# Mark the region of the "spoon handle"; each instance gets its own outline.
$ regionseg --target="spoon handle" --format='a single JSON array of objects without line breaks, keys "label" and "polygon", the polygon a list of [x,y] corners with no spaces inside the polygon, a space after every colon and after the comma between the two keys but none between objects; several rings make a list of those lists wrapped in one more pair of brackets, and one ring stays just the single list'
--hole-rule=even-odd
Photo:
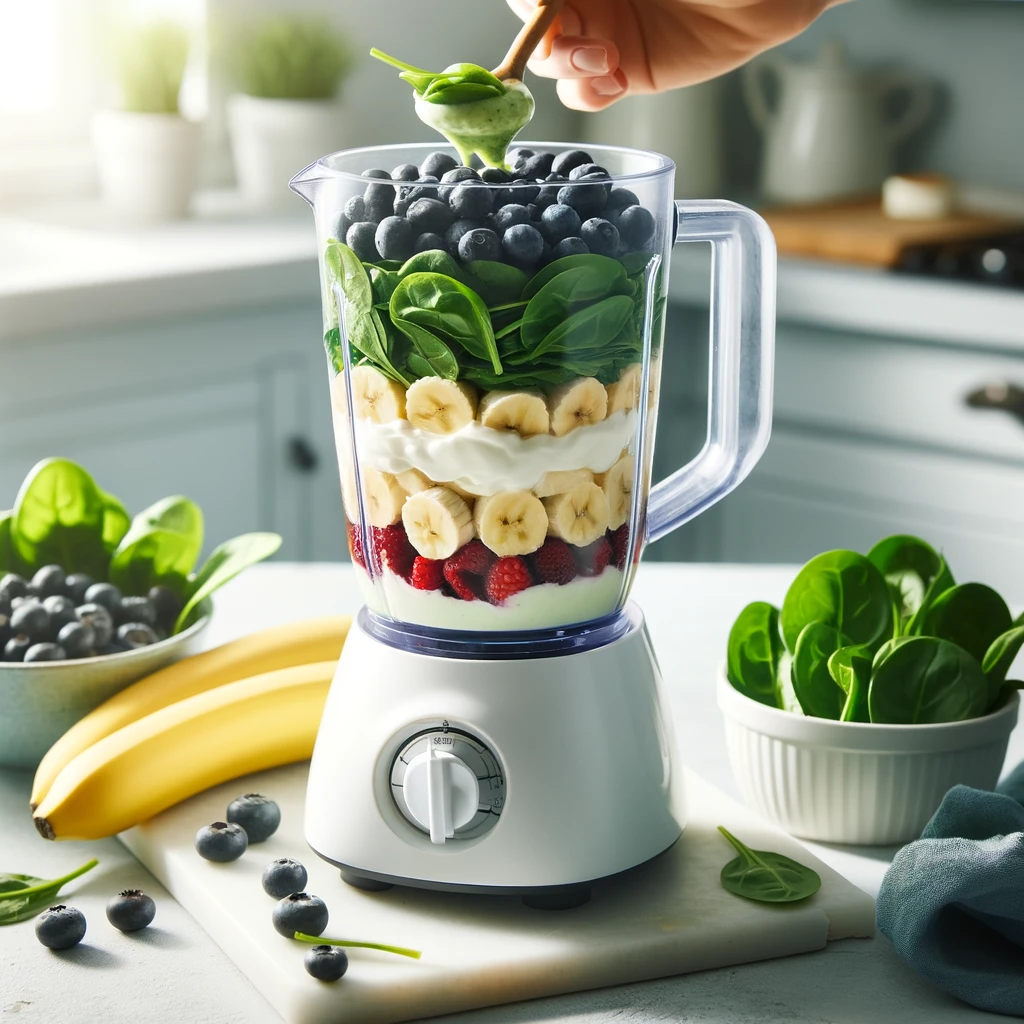
[{"label": "spoon handle", "polygon": [[503,61],[493,72],[497,78],[522,80],[529,58],[557,17],[566,0],[537,0],[536,8],[532,17],[525,23],[513,42]]}]

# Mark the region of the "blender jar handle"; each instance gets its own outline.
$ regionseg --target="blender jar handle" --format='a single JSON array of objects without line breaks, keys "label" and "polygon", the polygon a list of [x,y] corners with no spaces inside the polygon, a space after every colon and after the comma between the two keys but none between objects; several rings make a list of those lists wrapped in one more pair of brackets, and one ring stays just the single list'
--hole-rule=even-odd
[{"label": "blender jar handle", "polygon": [[653,542],[695,517],[733,490],[749,473],[767,446],[771,427],[776,285],[776,249],[773,235],[762,218],[749,209],[723,200],[676,201],[678,224],[676,243],[703,241],[712,245],[708,410],[708,432],[700,454],[652,489],[648,503],[646,541]]}]

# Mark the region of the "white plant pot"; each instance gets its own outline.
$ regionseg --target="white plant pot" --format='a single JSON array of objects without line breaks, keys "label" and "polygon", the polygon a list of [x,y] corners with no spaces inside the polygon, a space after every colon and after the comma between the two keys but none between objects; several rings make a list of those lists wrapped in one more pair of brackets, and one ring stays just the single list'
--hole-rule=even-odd
[{"label": "white plant pot", "polygon": [[187,216],[189,203],[195,185],[201,137],[201,126],[178,115],[102,110],[93,115],[93,140],[101,189],[105,202],[125,216],[135,220],[149,222],[176,219]]},{"label": "white plant pot", "polygon": [[318,158],[343,147],[342,127],[344,110],[337,100],[300,100],[274,99],[235,94],[229,98],[227,107],[229,131],[237,180],[244,197],[251,205],[262,208],[288,208],[302,201],[288,189],[288,182],[293,175]]},{"label": "white plant pot", "polygon": [[717,703],[724,716],[728,752],[735,780],[745,802],[795,836],[827,842],[876,845],[907,842],[918,837],[948,790],[958,783],[989,791],[996,785],[1005,758],[1009,737],[1016,723],[1020,701],[1016,692],[999,710],[980,718],[945,724],[898,725],[840,722],[803,716],[763,705],[739,692],[729,683],[723,666],[717,678]]}]

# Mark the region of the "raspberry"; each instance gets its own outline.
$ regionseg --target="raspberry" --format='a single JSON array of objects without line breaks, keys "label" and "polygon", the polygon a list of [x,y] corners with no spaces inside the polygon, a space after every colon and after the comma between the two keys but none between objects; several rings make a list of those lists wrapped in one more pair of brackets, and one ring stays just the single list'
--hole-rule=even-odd
[{"label": "raspberry", "polygon": [[346,525],[348,544],[349,550],[353,561],[358,565],[365,569],[366,565],[363,549],[361,530],[357,525],[347,521]]},{"label": "raspberry", "polygon": [[576,578],[577,571],[569,545],[565,541],[555,537],[548,537],[540,549],[531,556],[531,563],[539,582],[563,585]]},{"label": "raspberry", "polygon": [[619,570],[624,570],[628,553],[629,529],[627,524],[623,524],[614,531],[609,531],[608,538],[612,546],[613,556],[614,563]]},{"label": "raspberry", "polygon": [[440,590],[444,585],[444,561],[428,559],[422,556],[417,556],[414,560],[409,581],[414,588],[421,590]]},{"label": "raspberry", "polygon": [[396,575],[408,580],[417,554],[408,539],[404,526],[399,523],[382,528],[371,527],[374,568],[379,572],[384,564]]},{"label": "raspberry", "polygon": [[469,601],[483,597],[485,590],[485,577],[495,558],[492,552],[478,539],[474,539],[458,550],[445,561],[443,573],[445,579],[459,598]]},{"label": "raspberry", "polygon": [[574,559],[580,576],[593,577],[600,575],[609,564],[612,554],[612,546],[606,536],[601,536],[598,540],[584,547],[575,548],[573,552]]},{"label": "raspberry", "polygon": [[487,575],[486,590],[488,600],[493,604],[501,604],[510,597],[532,586],[533,579],[525,561],[520,556],[506,556],[498,559],[493,565]]}]

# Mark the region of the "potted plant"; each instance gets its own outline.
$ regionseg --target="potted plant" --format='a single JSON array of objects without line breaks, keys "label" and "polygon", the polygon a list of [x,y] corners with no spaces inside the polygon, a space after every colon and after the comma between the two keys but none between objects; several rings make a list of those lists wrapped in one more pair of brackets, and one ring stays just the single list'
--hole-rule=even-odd
[{"label": "potted plant", "polygon": [[228,124],[237,179],[243,195],[254,205],[266,208],[286,206],[296,199],[286,186],[292,175],[316,158],[341,147],[342,108],[336,94],[353,61],[351,51],[343,36],[328,22],[320,19],[276,16],[232,37],[228,68],[240,91],[228,98]]},{"label": "potted plant", "polygon": [[123,30],[117,38],[113,62],[122,98],[121,108],[100,110],[94,116],[93,137],[101,190],[106,202],[134,219],[152,221],[185,217],[196,178],[201,130],[198,124],[185,120],[179,112],[178,97],[189,51],[188,33],[181,25],[166,21],[155,21]]}]

